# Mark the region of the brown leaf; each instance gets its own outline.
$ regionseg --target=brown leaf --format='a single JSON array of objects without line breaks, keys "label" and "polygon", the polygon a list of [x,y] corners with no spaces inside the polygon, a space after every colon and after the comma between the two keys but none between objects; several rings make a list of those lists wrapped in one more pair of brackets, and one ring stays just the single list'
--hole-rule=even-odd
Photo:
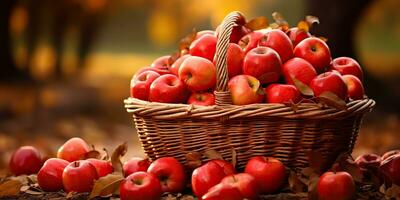
[{"label": "brown leaf", "polygon": [[20,180],[16,179],[9,179],[0,184],[0,197],[2,197],[16,195],[20,192],[21,187],[24,185]]},{"label": "brown leaf", "polygon": [[289,29],[289,25],[287,21],[284,18],[282,14],[278,12],[274,12],[273,14],[272,12],[272,16],[275,21],[275,22],[281,30],[285,32]]},{"label": "brown leaf", "polygon": [[41,195],[45,192],[30,190],[32,189],[29,189],[24,192],[31,195]]},{"label": "brown leaf", "polygon": [[315,16],[309,15],[305,17],[305,21],[307,22],[309,27],[312,27],[314,23],[315,24],[319,24],[320,22],[319,23],[319,18]]},{"label": "brown leaf", "polygon": [[186,49],[190,49],[189,48],[192,42],[196,39],[197,33],[195,29],[193,29],[193,31],[180,40],[179,45],[179,50],[180,52]]},{"label": "brown leaf", "polygon": [[326,91],[322,93],[317,97],[318,101],[323,103],[327,105],[338,109],[345,110],[347,109],[347,105],[345,101],[337,96],[337,95],[331,92],[327,91]]},{"label": "brown leaf", "polygon": [[321,36],[317,37],[326,43],[328,40],[328,38]]},{"label": "brown leaf", "polygon": [[317,174],[313,174],[309,179],[310,180],[308,186],[308,199],[312,200],[316,200],[318,199],[317,190],[317,185],[319,180],[319,176]]},{"label": "brown leaf", "polygon": [[170,56],[168,60],[168,67],[169,69],[172,64],[178,59],[179,59],[180,55],[180,54],[179,50],[178,52],[176,52],[171,55]]},{"label": "brown leaf", "polygon": [[245,24],[244,26],[254,31],[255,30],[264,29],[262,28],[267,28],[268,26],[268,19],[266,17],[260,16],[262,17],[258,17],[254,18]]},{"label": "brown leaf", "polygon": [[299,21],[297,25],[297,28],[300,30],[302,30],[306,32],[309,32],[309,24],[305,21]]},{"label": "brown leaf", "polygon": [[302,82],[301,81],[294,77],[292,77],[292,80],[297,89],[301,92],[300,93],[306,96],[314,96],[313,90],[307,85]]},{"label": "brown leaf", "polygon": [[95,150],[92,150],[88,152],[83,155],[82,158],[83,160],[91,158],[100,159],[101,157],[101,153],[99,151]]},{"label": "brown leaf", "polygon": [[127,142],[125,142],[117,147],[112,154],[111,158],[111,162],[114,169],[114,172],[118,172],[122,174],[123,174],[123,169],[122,167],[123,165],[121,161],[121,157],[122,157],[126,154],[127,150]]},{"label": "brown leaf", "polygon": [[307,154],[307,155],[309,162],[309,166],[318,174],[320,174],[323,166],[322,165],[323,161],[323,157],[321,153],[322,152],[314,151],[309,151]]},{"label": "brown leaf", "polygon": [[95,181],[93,188],[89,196],[89,199],[93,199],[95,197],[102,196],[106,196],[114,194],[119,188],[121,183],[124,179],[123,175],[122,174],[112,173],[114,174],[109,174]]},{"label": "brown leaf", "polygon": [[109,160],[110,158],[108,150],[105,148],[103,148],[103,151],[106,153],[102,155],[104,156],[101,157],[101,160]]},{"label": "brown leaf", "polygon": [[29,185],[33,185],[39,182],[37,180],[37,175],[35,174],[33,174],[26,177],[26,178]]},{"label": "brown leaf", "polygon": [[237,153],[235,149],[233,147],[231,150],[232,158],[231,163],[235,169],[237,162]]},{"label": "brown leaf", "polygon": [[200,166],[201,166],[202,162],[201,160],[202,154],[197,152],[190,152],[186,154],[186,156],[187,164],[186,164],[190,169],[194,169]]},{"label": "brown leaf", "polygon": [[204,156],[210,159],[210,160],[215,159],[223,159],[222,155],[218,152],[216,150],[210,149],[208,151],[207,149],[204,153]]},{"label": "brown leaf", "polygon": [[295,193],[305,192],[306,185],[300,180],[298,176],[294,171],[290,171],[288,179],[289,186],[291,191]]}]

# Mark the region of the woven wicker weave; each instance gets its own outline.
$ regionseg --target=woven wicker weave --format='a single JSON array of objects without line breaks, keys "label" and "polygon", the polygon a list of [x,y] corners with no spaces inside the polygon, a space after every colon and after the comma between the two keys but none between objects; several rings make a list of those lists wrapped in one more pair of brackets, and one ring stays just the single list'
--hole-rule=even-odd
[{"label": "woven wicker weave", "polygon": [[334,108],[322,107],[314,103],[302,103],[295,110],[291,107],[281,104],[255,104],[239,106],[231,104],[230,94],[227,88],[228,77],[226,65],[226,54],[229,42],[229,37],[236,20],[242,15],[238,12],[232,12],[223,21],[220,36],[217,43],[216,62],[217,71],[216,106],[196,106],[184,104],[170,104],[144,101],[130,97],[124,101],[127,112],[132,113],[140,141],[145,152],[151,159],[168,156],[172,156],[184,163],[186,162],[186,154],[190,152],[203,152],[209,149],[219,150],[223,157],[230,161],[233,148],[237,156],[237,167],[242,168],[250,157],[257,155],[272,156],[280,159],[288,167],[296,168],[309,166],[307,154],[311,151],[319,151],[323,157],[323,165],[327,166],[333,162],[341,152],[351,152],[357,137],[363,115],[371,110],[375,103],[372,99],[359,100],[348,102],[346,110],[339,110]]}]

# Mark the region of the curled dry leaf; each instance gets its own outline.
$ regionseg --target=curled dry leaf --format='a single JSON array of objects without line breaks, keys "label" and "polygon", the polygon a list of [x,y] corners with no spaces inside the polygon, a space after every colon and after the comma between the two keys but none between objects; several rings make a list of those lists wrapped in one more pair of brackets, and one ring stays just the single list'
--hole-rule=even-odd
[{"label": "curled dry leaf", "polygon": [[385,185],[382,185],[380,188],[380,192],[384,194],[387,200],[388,199],[399,199],[400,197],[400,186],[394,184],[390,187],[388,188],[387,189]]},{"label": "curled dry leaf", "polygon": [[181,51],[178,51],[176,52],[171,55],[170,56],[168,60],[168,67],[169,67],[179,58],[181,53],[179,52]]},{"label": "curled dry leaf", "polygon": [[300,30],[302,30],[306,32],[309,32],[309,28],[310,28],[308,23],[305,21],[299,21],[297,25],[297,28]]},{"label": "curled dry leaf", "polygon": [[109,174],[95,181],[93,188],[89,196],[89,199],[93,199],[95,197],[102,196],[106,196],[111,195],[117,192],[119,188],[121,183],[124,179],[123,175],[122,174],[114,173],[113,174]]},{"label": "curled dry leaf", "polygon": [[117,147],[112,154],[111,158],[111,162],[115,172],[123,174],[123,169],[122,167],[123,165],[121,161],[121,157],[122,157],[126,154],[127,150],[127,142],[125,142]]},{"label": "curled dry leaf", "polygon": [[268,26],[268,19],[266,17],[260,16],[262,17],[258,17],[254,18],[245,24],[244,26],[252,30],[252,31],[261,29],[269,27]]},{"label": "curled dry leaf", "polygon": [[210,160],[215,159],[223,159],[222,155],[217,151],[212,149],[208,149],[210,150],[206,150],[204,153],[204,156],[210,159]]},{"label": "curled dry leaf", "polygon": [[[272,16],[275,21],[275,24],[277,24],[273,26],[279,25],[278,26],[278,29],[279,27],[282,31],[286,32],[289,28],[289,25],[287,21],[284,18],[282,14],[278,12],[274,12],[273,14],[272,12]],[[271,28],[273,28],[272,26]]]},{"label": "curled dry leaf", "polygon": [[17,179],[9,179],[0,184],[0,197],[4,197],[8,196],[17,195],[20,191],[21,187],[25,184],[24,183]]},{"label": "curled dry leaf", "polygon": [[292,171],[291,170],[288,177],[288,181],[290,189],[292,192],[297,193],[304,192],[306,189],[306,184],[301,181],[296,172]]},{"label": "curled dry leaf", "polygon": [[82,158],[83,160],[91,158],[100,159],[101,157],[101,153],[98,151],[94,149],[84,154]]},{"label": "curled dry leaf", "polygon": [[197,152],[190,152],[186,154],[187,166],[188,167],[191,169],[194,169],[200,166],[201,166],[202,162],[201,160],[202,154]]},{"label": "curled dry leaf", "polygon": [[315,24],[319,24],[320,22],[319,23],[319,18],[315,16],[309,15],[305,17],[305,21],[306,21],[309,27],[311,27]]},{"label": "curled dry leaf", "polygon": [[183,52],[181,51],[189,49],[190,46],[192,42],[196,39],[197,33],[197,32],[194,28],[191,33],[190,33],[180,40],[179,45],[179,52]]},{"label": "curled dry leaf", "polygon": [[232,167],[236,167],[237,161],[237,153],[235,149],[233,148],[232,147],[231,152],[232,157],[231,164],[234,166]]},{"label": "curled dry leaf", "polygon": [[295,77],[291,77],[293,82],[296,87],[300,92],[302,94],[306,96],[314,96],[314,94],[311,88],[307,85],[302,82],[296,78]]},{"label": "curled dry leaf", "polygon": [[347,105],[345,101],[337,96],[337,95],[331,92],[327,91],[322,93],[317,97],[317,98],[319,102],[320,102],[327,105],[338,109],[345,110],[347,109]]},{"label": "curled dry leaf", "polygon": [[104,153],[105,152],[101,158],[101,160],[109,160],[110,158],[108,150],[105,148],[103,148]]}]

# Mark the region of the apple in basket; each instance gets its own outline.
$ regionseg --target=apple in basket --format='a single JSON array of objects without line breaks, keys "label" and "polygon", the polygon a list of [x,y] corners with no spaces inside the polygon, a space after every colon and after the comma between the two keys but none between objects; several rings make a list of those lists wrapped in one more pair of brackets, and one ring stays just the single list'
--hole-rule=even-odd
[{"label": "apple in basket", "polygon": [[311,34],[308,32],[304,30],[300,29],[297,27],[291,27],[287,33],[294,47],[303,40],[307,38],[311,37]]},{"label": "apple in basket", "polygon": [[[228,74],[229,78],[231,78],[242,73],[242,68],[243,62],[245,55],[244,51],[242,49],[239,45],[234,43],[230,43],[228,47],[227,54],[227,62]],[[214,59],[214,65],[216,65],[216,56]]]},{"label": "apple in basket", "polygon": [[271,84],[266,88],[264,89],[266,96],[266,102],[271,103],[290,103],[290,102],[294,103],[298,103],[302,98],[301,94],[299,91],[295,86],[286,84]]},{"label": "apple in basket", "polygon": [[210,60],[208,61],[213,61],[215,52],[216,50],[217,38],[215,35],[205,34],[200,37],[192,42],[189,48],[189,51],[190,55],[194,56],[198,56]]},{"label": "apple in basket", "polygon": [[269,31],[263,35],[259,42],[259,46],[263,46],[272,48],[273,49],[278,53],[280,58],[283,63],[293,57],[293,46],[291,41],[287,35],[282,31],[277,29]]},{"label": "apple in basket", "polygon": [[344,80],[340,74],[336,71],[331,71],[320,74],[311,81],[310,86],[310,87],[313,91],[315,96],[319,96],[321,94],[325,92],[331,92],[338,96],[340,98],[344,100],[346,100],[347,94],[347,86]]},{"label": "apple in basket", "polygon": [[215,105],[215,98],[214,94],[207,92],[203,92],[205,93],[192,93],[192,94],[189,98],[187,103],[189,104],[205,106]]},{"label": "apple in basket", "polygon": [[130,91],[131,97],[137,98],[143,100],[148,101],[149,97],[150,87],[154,80],[158,78],[161,75],[156,72],[152,71],[145,71],[141,73],[136,75],[132,78],[130,87],[131,87]]},{"label": "apple in basket", "polygon": [[365,94],[364,92],[364,88],[362,83],[356,76],[352,75],[343,75],[342,77],[345,82],[347,86],[348,93],[348,97],[354,100],[358,100],[363,99]]},{"label": "apple in basket", "polygon": [[294,55],[295,57],[299,57],[304,59],[311,63],[315,70],[320,73],[326,71],[326,70],[330,65],[331,61],[331,57],[329,48],[326,43],[322,40],[318,38],[314,37],[310,37],[305,39],[298,44],[297,45],[294,49]]},{"label": "apple in basket", "polygon": [[352,58],[346,57],[340,57],[333,59],[331,65],[331,69],[336,70],[342,75],[353,75],[357,77],[358,79],[362,81],[363,79],[363,73],[361,67],[357,61]]},{"label": "apple in basket", "polygon": [[190,56],[182,63],[178,73],[179,73],[179,77],[182,82],[184,82],[191,91],[205,91],[215,87],[216,81],[216,69],[213,63],[205,58],[194,56]]},{"label": "apple in basket", "polygon": [[263,34],[264,33],[256,31],[248,34],[241,38],[239,42],[238,43],[241,48],[242,48],[246,55],[250,50],[251,50],[257,47],[260,39],[262,38]]},{"label": "apple in basket", "polygon": [[228,85],[229,90],[231,94],[233,104],[236,105],[243,105],[255,103],[260,103],[263,101],[264,97],[264,91],[263,91],[260,83],[257,79],[252,76],[248,75],[238,75],[229,80]]},{"label": "apple in basket", "polygon": [[317,73],[311,64],[307,61],[301,58],[293,58],[285,62],[282,66],[282,72],[285,79],[288,84],[294,85],[294,80],[296,79],[306,85],[310,85],[309,84],[313,78],[314,79],[317,75]]},{"label": "apple in basket", "polygon": [[181,81],[177,76],[170,74],[166,74],[161,76],[154,80],[150,87],[149,96],[149,100],[153,102],[170,103],[181,103],[186,102],[186,100],[188,92],[184,82]]},{"label": "apple in basket", "polygon": [[170,73],[169,69],[171,64],[170,61],[170,57],[172,56],[167,55],[165,56],[160,57],[153,61],[152,65],[151,63],[151,68],[154,68],[157,72],[158,70],[160,75],[164,74],[168,74]]}]

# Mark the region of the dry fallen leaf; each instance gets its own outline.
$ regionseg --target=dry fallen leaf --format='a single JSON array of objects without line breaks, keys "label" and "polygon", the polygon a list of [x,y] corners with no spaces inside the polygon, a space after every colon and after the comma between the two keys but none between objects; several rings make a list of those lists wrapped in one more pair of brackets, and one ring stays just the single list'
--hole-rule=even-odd
[{"label": "dry fallen leaf", "polygon": [[95,150],[92,150],[83,155],[83,159],[82,157],[83,160],[91,158],[100,159],[101,157],[101,153],[99,151]]},{"label": "dry fallen leaf", "polygon": [[338,109],[345,110],[347,109],[347,105],[345,101],[337,96],[337,95],[331,92],[327,91],[325,92],[324,92],[317,97],[318,101],[327,105]]},{"label": "dry fallen leaf", "polygon": [[194,169],[200,166],[201,166],[202,162],[201,160],[202,154],[197,152],[190,152],[186,154],[186,166],[191,169]]},{"label": "dry fallen leaf", "polygon": [[95,181],[93,188],[90,194],[89,199],[91,199],[98,196],[106,196],[114,194],[119,188],[121,183],[124,179],[125,178],[121,175],[123,174],[114,173],[113,174],[109,174]]},{"label": "dry fallen leaf", "polygon": [[180,52],[186,49],[190,49],[189,48],[192,42],[196,39],[197,33],[197,32],[194,28],[191,33],[190,33],[180,40],[179,45],[179,52]]},{"label": "dry fallen leaf", "polygon": [[267,28],[268,26],[268,19],[266,17],[260,16],[262,17],[258,17],[254,18],[245,24],[244,26],[254,31],[255,30],[264,29],[262,28]]},{"label": "dry fallen leaf", "polygon": [[298,176],[294,171],[290,171],[288,178],[288,181],[290,189],[292,192],[297,193],[304,192],[306,187],[306,185],[300,180]]},{"label": "dry fallen leaf", "polygon": [[236,168],[237,160],[237,153],[235,149],[233,147],[231,151],[232,157],[232,158],[231,162],[234,168],[235,166]]},{"label": "dry fallen leaf", "polygon": [[121,161],[121,158],[126,154],[127,150],[127,142],[125,142],[117,147],[112,154],[111,159],[111,161],[114,171],[115,172],[123,174],[123,169],[122,167],[123,165]]},{"label": "dry fallen leaf", "polygon": [[210,160],[215,159],[223,159],[222,155],[217,151],[212,149],[208,149],[210,150],[206,150],[204,153],[204,156],[210,159]]},{"label": "dry fallen leaf", "polygon": [[296,87],[300,92],[302,94],[306,96],[314,96],[314,94],[311,88],[307,85],[296,78],[295,77],[291,77],[293,82]]},{"label": "dry fallen leaf", "polygon": [[21,188],[24,184],[20,180],[16,179],[9,179],[0,184],[0,197],[4,197],[8,196],[17,195],[20,191]]}]

